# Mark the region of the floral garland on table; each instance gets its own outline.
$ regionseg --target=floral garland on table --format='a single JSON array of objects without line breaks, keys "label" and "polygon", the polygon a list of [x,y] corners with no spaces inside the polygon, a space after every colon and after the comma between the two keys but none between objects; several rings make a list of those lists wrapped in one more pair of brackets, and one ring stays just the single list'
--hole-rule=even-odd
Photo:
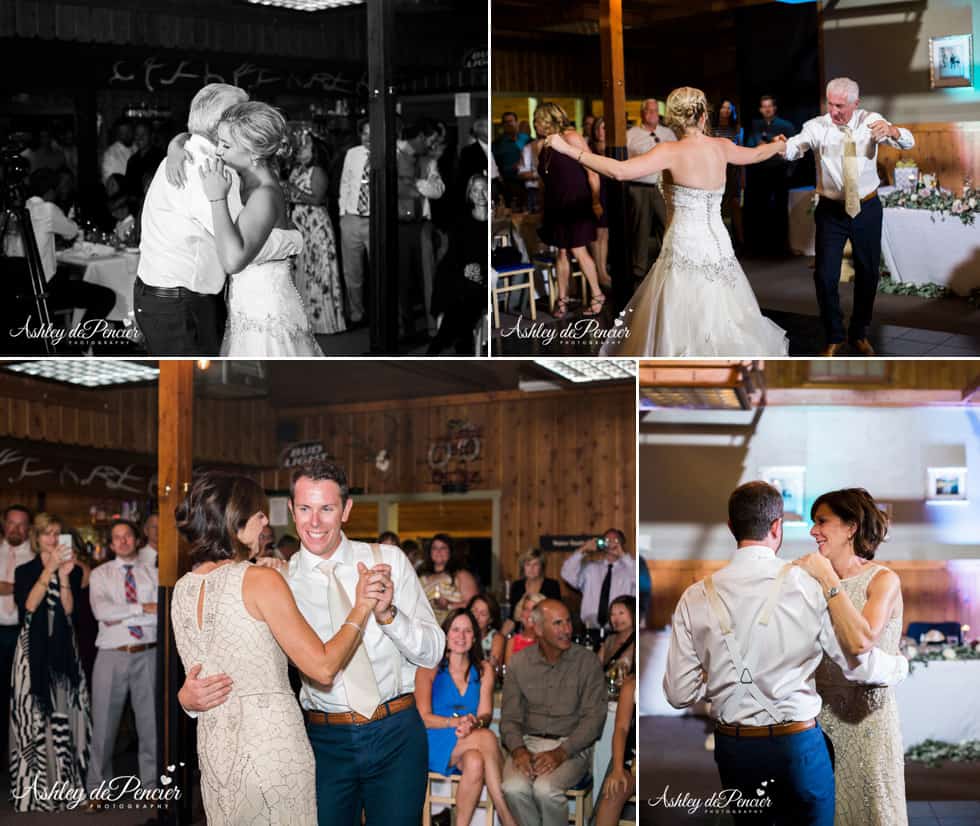
[{"label": "floral garland on table", "polygon": [[[879,279],[878,292],[884,294],[914,296],[920,298],[935,299],[960,298],[960,296],[952,290],[942,285],[931,283],[922,283],[900,282],[893,281],[882,264],[882,272]],[[972,289],[966,300],[971,307],[980,308],[980,287]]]},{"label": "floral garland on table", "polygon": [[909,645],[904,652],[909,659],[909,670],[911,675],[918,663],[927,668],[930,661],[945,661],[980,660],[980,640],[975,642],[956,646],[945,646],[940,650],[920,650],[916,645]]},{"label": "floral garland on table", "polygon": [[[969,179],[965,179],[961,194],[957,195],[950,191],[942,188],[936,184],[934,175],[921,175],[914,178],[912,187],[899,189],[882,197],[882,206],[927,210],[940,213],[943,218],[950,216],[957,217],[965,225],[972,225],[980,211],[980,191],[975,188]],[[935,222],[935,215],[930,217]]]},{"label": "floral garland on table", "polygon": [[961,762],[967,762],[980,761],[980,740],[969,740],[956,744],[928,739],[919,744],[908,749],[905,754],[907,760],[925,763],[930,768],[938,768],[944,761]]}]

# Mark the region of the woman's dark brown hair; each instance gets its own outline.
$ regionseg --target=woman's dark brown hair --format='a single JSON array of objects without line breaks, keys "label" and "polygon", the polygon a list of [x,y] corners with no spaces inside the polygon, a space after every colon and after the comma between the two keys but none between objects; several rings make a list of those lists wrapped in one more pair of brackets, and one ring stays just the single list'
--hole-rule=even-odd
[{"label": "woman's dark brown hair", "polygon": [[445,567],[444,572],[448,574],[455,580],[455,573],[463,567],[459,558],[456,547],[451,537],[445,533],[438,533],[433,536],[425,550],[425,556],[424,561],[418,572],[419,576],[435,574],[435,567],[432,560],[431,549],[432,543],[439,541],[445,544],[449,547],[450,555]]},{"label": "woman's dark brown hair", "polygon": [[843,522],[854,526],[853,547],[856,555],[869,560],[873,559],[880,543],[885,540],[888,527],[888,519],[868,492],[861,487],[834,491],[823,494],[815,500],[811,508],[811,519],[815,519],[815,514],[820,506],[825,505]]},{"label": "woman's dark brown hair", "polygon": [[472,612],[472,607],[476,602],[481,601],[486,605],[490,616],[489,628],[499,631],[502,623],[500,606],[495,597],[488,592],[481,592],[471,597],[466,606],[466,610]]},{"label": "woman's dark brown hair", "polygon": [[236,536],[256,512],[267,510],[267,498],[261,486],[251,478],[219,472],[206,472],[195,479],[186,498],[175,510],[178,530],[191,544],[190,559],[192,566],[208,562],[218,562],[230,559],[247,559],[250,551]]},{"label": "woman's dark brown hair", "polygon": [[448,648],[448,641],[449,631],[454,621],[461,616],[465,617],[471,624],[474,636],[472,645],[467,653],[469,662],[476,670],[477,681],[480,680],[484,658],[482,646],[482,637],[478,623],[468,609],[462,608],[451,611],[441,625],[447,640],[446,652],[438,670],[448,670],[449,663]]}]

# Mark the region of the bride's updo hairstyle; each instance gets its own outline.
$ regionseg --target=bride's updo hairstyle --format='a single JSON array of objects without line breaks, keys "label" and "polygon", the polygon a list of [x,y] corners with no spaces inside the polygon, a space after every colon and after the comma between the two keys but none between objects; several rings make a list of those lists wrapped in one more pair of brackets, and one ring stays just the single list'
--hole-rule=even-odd
[{"label": "bride's updo hairstyle", "polygon": [[880,543],[886,539],[888,520],[886,516],[869,493],[864,488],[852,488],[828,492],[817,498],[811,508],[811,518],[813,519],[819,507],[824,504],[843,522],[855,528],[855,532],[852,540],[855,554],[860,557],[869,560],[873,559]]},{"label": "bride's updo hairstyle", "polygon": [[536,132],[541,136],[545,137],[555,134],[561,134],[572,127],[566,111],[558,104],[547,102],[538,106],[534,112],[533,121]]},{"label": "bride's updo hairstyle", "polygon": [[279,111],[265,103],[252,101],[233,105],[222,114],[221,122],[227,125],[233,138],[240,144],[256,159],[267,160],[288,145],[289,141],[285,119]]},{"label": "bride's updo hairstyle", "polygon": [[183,537],[191,544],[190,559],[192,566],[231,559],[247,559],[251,550],[238,539],[237,534],[254,514],[267,509],[267,501],[264,491],[254,480],[243,476],[217,472],[206,472],[195,479],[186,498],[175,510],[177,527]]},{"label": "bride's updo hairstyle", "polygon": [[707,99],[701,90],[691,87],[681,87],[672,91],[668,97],[665,106],[665,123],[679,138],[684,136],[687,130],[693,128],[702,129],[702,117],[707,121],[708,107]]}]

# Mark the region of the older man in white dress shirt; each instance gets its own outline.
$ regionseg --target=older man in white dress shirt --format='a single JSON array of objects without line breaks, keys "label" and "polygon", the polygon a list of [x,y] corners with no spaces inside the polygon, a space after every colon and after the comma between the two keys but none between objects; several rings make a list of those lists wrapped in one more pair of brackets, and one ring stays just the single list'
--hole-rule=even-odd
[{"label": "older man in white dress shirt", "polygon": [[[184,147],[193,159],[185,186],[178,188],[166,181],[165,160],[160,164],[148,189],[142,212],[140,258],[134,293],[136,320],[151,355],[218,355],[225,312],[222,294],[225,283],[225,272],[218,259],[214,239],[211,203],[204,191],[199,172],[201,165],[215,155],[215,133],[223,112],[232,105],[248,100],[248,94],[237,87],[224,84],[210,84],[199,91],[192,101],[188,118],[188,129],[192,134]],[[230,215],[234,221],[242,209],[238,176],[228,168],[233,183],[227,199]]]},{"label": "older man in white dress shirt", "polygon": [[[805,823],[815,826],[834,826],[835,794],[831,745],[815,719],[822,706],[813,675],[825,652],[840,666],[847,680],[891,686],[908,676],[908,662],[900,655],[891,656],[876,648],[856,658],[844,655],[836,638],[827,607],[828,600],[848,598],[834,588],[824,595],[818,582],[798,567],[775,558],[782,541],[783,500],[779,491],[764,482],[751,482],[736,488],[729,500],[729,525],[738,547],[729,565],[685,590],[674,612],[664,689],[668,702],[679,709],[707,699],[715,726],[715,755],[724,789],[737,789],[744,799],[763,800],[754,808],[767,810],[762,822]],[[737,823],[756,814],[733,811]]]},{"label": "older man in white dress shirt", "polygon": [[[877,146],[882,143],[904,150],[914,146],[914,137],[907,129],[895,127],[879,114],[858,108],[859,84],[848,78],[834,78],[826,86],[827,114],[807,121],[799,134],[787,140],[785,160],[796,160],[809,150],[815,153],[819,202],[816,211],[816,269],[814,277],[819,308],[826,339],[823,356],[834,356],[847,340],[863,355],[874,356],[874,350],[867,337],[878,284],[881,249],[882,205],[878,199]],[[844,245],[851,240],[855,271],[854,297],[851,317],[846,336],[838,289]]]}]

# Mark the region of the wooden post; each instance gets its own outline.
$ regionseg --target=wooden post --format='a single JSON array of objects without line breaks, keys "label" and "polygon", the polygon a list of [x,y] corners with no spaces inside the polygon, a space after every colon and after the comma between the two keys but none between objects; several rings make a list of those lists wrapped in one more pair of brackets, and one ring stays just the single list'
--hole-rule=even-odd
[{"label": "wooden post", "polygon": [[157,675],[158,691],[158,751],[159,767],[174,765],[178,767],[173,776],[182,796],[167,813],[167,823],[186,824],[191,822],[192,769],[196,762],[193,724],[180,707],[177,698],[183,676],[173,634],[170,609],[174,585],[179,576],[188,571],[187,556],[177,531],[174,511],[189,489],[192,472],[193,385],[195,362],[188,360],[161,360],[158,390],[158,432],[159,570]]},{"label": "wooden post", "polygon": [[[619,160],[627,159],[624,63],[622,28],[622,0],[601,0],[599,25],[603,96],[603,114],[606,132],[606,155]],[[628,216],[626,194],[627,185],[612,179],[606,179],[609,236],[607,265],[613,282],[613,296],[617,309],[626,306],[632,293],[632,267],[626,229]]]},{"label": "wooden post", "polygon": [[370,189],[371,206],[370,217],[370,345],[372,354],[396,354],[398,341],[398,283],[399,275],[396,152],[395,89],[393,78],[394,0],[367,0],[367,15],[369,115],[371,140],[370,161],[371,176]]}]

